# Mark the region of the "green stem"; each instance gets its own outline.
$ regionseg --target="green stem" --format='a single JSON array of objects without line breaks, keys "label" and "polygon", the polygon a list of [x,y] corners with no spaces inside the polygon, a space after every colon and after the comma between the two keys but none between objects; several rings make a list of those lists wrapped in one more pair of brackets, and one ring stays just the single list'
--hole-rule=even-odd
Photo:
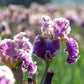
[{"label": "green stem", "polygon": [[40,84],[44,84],[44,83],[46,76],[48,69],[48,68],[50,64],[49,64],[46,62],[45,70],[44,71]]},{"label": "green stem", "polygon": [[16,80],[15,84],[22,84],[23,81],[21,80]]},{"label": "green stem", "polygon": [[33,77],[33,84],[37,84],[37,74],[34,74]]}]

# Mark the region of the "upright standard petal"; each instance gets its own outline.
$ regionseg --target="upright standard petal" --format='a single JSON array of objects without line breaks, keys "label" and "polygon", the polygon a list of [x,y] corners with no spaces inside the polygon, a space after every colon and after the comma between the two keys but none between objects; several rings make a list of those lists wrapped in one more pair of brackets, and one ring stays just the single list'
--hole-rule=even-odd
[{"label": "upright standard petal", "polygon": [[54,26],[54,31],[55,37],[62,37],[66,36],[70,33],[71,29],[69,25],[69,21],[66,19],[61,17],[59,18],[54,19],[53,23],[54,22],[53,28]]}]

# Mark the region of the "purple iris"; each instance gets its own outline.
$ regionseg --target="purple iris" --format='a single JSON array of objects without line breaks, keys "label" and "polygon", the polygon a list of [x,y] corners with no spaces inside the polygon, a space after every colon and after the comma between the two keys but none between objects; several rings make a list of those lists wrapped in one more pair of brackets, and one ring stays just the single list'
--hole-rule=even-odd
[{"label": "purple iris", "polygon": [[[15,43],[11,40],[10,39],[6,39],[0,42],[0,57],[1,55],[2,59],[10,59],[12,56],[12,58],[16,57],[17,50],[16,52],[15,47],[17,47]],[[4,58],[4,57],[5,57],[6,58]]]},{"label": "purple iris", "polygon": [[[46,61],[49,60],[49,61],[53,59],[54,56],[55,58],[55,55],[56,51],[60,49],[60,44],[61,42],[65,42],[66,44],[67,49],[65,50],[68,52],[68,56],[67,63],[71,64],[75,62],[76,62],[79,57],[78,55],[77,57],[78,53],[78,49],[77,42],[74,40],[70,38],[69,40],[68,36],[69,32],[70,34],[71,28],[69,24],[69,21],[67,19],[60,17],[61,18],[56,18],[53,20],[49,19],[51,18],[47,16],[43,16],[43,21],[41,29],[42,34],[43,35],[39,36],[40,35],[36,36],[33,47],[33,52],[37,57],[41,58],[41,59]],[[46,26],[44,24],[48,25],[47,24],[47,23],[50,25]]]},{"label": "purple iris", "polygon": [[54,58],[52,57],[56,57],[55,56],[56,51],[60,49],[60,43],[59,39],[55,40],[46,40],[42,37],[38,35],[37,37],[36,35],[35,41],[33,47],[33,53],[40,58],[44,60],[52,60]]},{"label": "purple iris", "polygon": [[54,71],[53,70],[49,71],[48,69],[46,77],[44,84],[52,84],[52,80],[54,73]]},{"label": "purple iris", "polygon": [[[9,39],[5,39],[0,42],[0,58],[3,63],[7,65],[11,68],[16,68],[14,67],[18,66],[19,63],[23,63],[22,66],[23,69],[24,67],[24,71],[29,70],[30,75],[31,73],[34,74],[36,72],[37,68],[37,66],[35,64],[37,63],[33,62],[32,57],[32,49],[33,49],[32,45],[29,41],[29,40],[25,35],[27,34],[23,33],[20,33],[16,35],[13,40]],[[31,63],[32,63],[31,67],[32,71],[27,67],[29,67]],[[16,64],[17,61],[17,66]],[[35,65],[35,69],[34,67]]]}]

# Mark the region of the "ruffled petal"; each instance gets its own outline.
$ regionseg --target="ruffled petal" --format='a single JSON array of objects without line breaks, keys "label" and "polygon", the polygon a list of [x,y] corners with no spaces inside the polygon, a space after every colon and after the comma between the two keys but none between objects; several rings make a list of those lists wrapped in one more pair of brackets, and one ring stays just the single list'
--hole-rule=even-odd
[{"label": "ruffled petal", "polygon": [[54,29],[54,33],[55,37],[62,37],[66,36],[70,33],[71,29],[69,25],[69,21],[66,19],[61,17],[59,18],[55,18],[53,22],[54,22],[54,26],[53,24]]},{"label": "ruffled petal", "polygon": [[38,36],[40,35],[36,36],[33,47],[33,53],[38,57],[44,60],[52,60],[53,57],[55,57],[55,52],[60,49],[60,43],[59,39],[55,40],[46,40],[40,36]]},{"label": "ruffled petal", "polygon": [[31,62],[28,67],[28,73],[31,75],[36,73],[37,69],[36,62]]},{"label": "ruffled petal", "polygon": [[71,39],[68,39],[66,43],[67,49],[64,51],[67,51],[68,54],[67,63],[71,64],[77,61],[77,58],[78,60],[80,56],[77,56],[79,52],[78,49],[78,45],[76,41],[74,39],[70,38]]}]

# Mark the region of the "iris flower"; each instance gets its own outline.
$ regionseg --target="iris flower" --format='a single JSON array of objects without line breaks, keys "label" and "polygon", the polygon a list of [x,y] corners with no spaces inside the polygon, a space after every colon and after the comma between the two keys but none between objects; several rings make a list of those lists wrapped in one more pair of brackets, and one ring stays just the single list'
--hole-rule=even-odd
[{"label": "iris flower", "polygon": [[13,40],[9,39],[7,39],[1,40],[0,45],[0,57],[1,63],[6,65],[10,67],[12,69],[16,69],[16,67],[18,67],[21,63],[22,65],[22,70],[25,72],[27,69],[30,75],[35,73],[37,70],[36,62],[33,62],[32,57],[32,50],[33,48],[31,43],[30,43],[28,38],[26,38],[26,34],[22,32],[20,33],[13,37],[15,38]]},{"label": "iris flower", "polygon": [[68,64],[71,64],[76,62],[77,60],[78,59],[79,59],[78,53],[79,53],[78,49],[78,45],[76,41],[72,38],[69,38],[68,35],[70,33],[71,29],[69,22],[67,19],[60,17],[61,18],[56,18],[52,20],[51,19],[49,16],[45,16],[45,14],[42,18],[42,25],[41,30],[42,34],[41,35],[37,35],[34,42],[33,49],[33,53],[38,57],[43,60],[47,61],[51,61],[56,55],[55,54],[57,50],[60,50],[60,44],[64,42],[66,43],[66,49],[65,51],[67,52],[68,56],[67,60],[66,60]]}]

